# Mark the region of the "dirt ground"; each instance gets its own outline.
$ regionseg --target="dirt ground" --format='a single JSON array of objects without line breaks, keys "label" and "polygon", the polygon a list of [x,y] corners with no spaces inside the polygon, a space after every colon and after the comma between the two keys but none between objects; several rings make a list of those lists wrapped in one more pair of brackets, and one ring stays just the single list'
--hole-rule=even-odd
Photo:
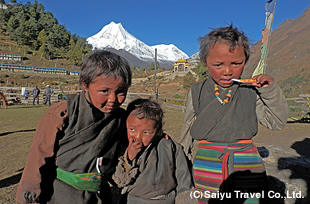
[{"label": "dirt ground", "polygon": [[271,190],[279,191],[285,197],[294,194],[300,194],[300,197],[292,196],[278,203],[295,204],[299,203],[306,204],[310,203],[310,149],[309,151],[310,143],[310,123],[302,123],[291,121],[289,121],[284,129],[280,131],[271,131],[261,127],[259,134],[253,139],[263,159],[269,181],[269,186],[271,186]]},{"label": "dirt ground", "polygon": [[296,142],[302,141],[309,137],[310,140],[310,123],[301,123],[297,121],[288,121],[287,125],[286,126],[283,130],[279,131],[273,131],[260,126],[258,134],[254,139],[255,144],[267,145],[265,144],[279,146],[286,148],[291,148],[292,145]]}]

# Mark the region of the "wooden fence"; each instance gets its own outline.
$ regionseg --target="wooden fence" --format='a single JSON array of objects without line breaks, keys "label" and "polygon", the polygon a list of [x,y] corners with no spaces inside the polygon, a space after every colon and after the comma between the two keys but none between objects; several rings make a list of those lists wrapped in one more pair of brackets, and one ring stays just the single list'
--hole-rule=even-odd
[{"label": "wooden fence", "polygon": [[289,112],[290,116],[299,116],[303,118],[309,118],[310,116],[310,94],[301,94],[297,97],[293,98],[286,98],[287,102],[289,106]]},{"label": "wooden fence", "polygon": [[[286,98],[289,106],[289,111],[290,117],[294,117],[309,118],[310,108],[310,94],[301,94],[297,97],[293,98]],[[32,95],[32,88],[26,88],[29,94],[28,99],[21,95],[22,87],[0,87],[0,91],[5,95],[10,105],[17,104],[27,104],[32,105],[33,96]],[[166,109],[185,112],[185,103],[186,103],[185,99],[168,98],[157,96],[158,102]],[[51,104],[56,103],[62,100],[65,100],[65,95],[77,93],[81,92],[81,90],[75,91],[63,91],[59,89],[53,89],[54,92],[51,97]],[[143,98],[155,98],[154,94],[128,92],[126,100],[123,105],[125,107],[131,101],[138,97]],[[39,98],[40,104],[43,104],[45,97],[45,89],[41,89]]]}]

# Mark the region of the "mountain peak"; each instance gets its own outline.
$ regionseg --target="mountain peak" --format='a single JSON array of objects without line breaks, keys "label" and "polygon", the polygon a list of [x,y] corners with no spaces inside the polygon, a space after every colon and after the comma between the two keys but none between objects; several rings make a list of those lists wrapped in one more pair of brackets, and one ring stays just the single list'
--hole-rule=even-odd
[{"label": "mountain peak", "polygon": [[90,45],[91,43],[93,47],[98,49],[111,48],[118,50],[124,50],[130,53],[140,59],[146,61],[154,60],[155,54],[155,47],[158,51],[158,61],[172,61],[171,66],[177,59],[186,59],[189,57],[185,53],[180,50],[173,44],[167,45],[162,45],[148,46],[143,42],[139,40],[129,33],[124,29],[121,23],[115,23],[113,20],[111,23],[105,26],[96,34],[88,38],[87,40]]},{"label": "mountain peak", "polygon": [[102,30],[105,29],[107,29],[120,30],[120,31],[125,30],[122,25],[121,23],[115,23],[113,20],[111,23],[103,27]]}]

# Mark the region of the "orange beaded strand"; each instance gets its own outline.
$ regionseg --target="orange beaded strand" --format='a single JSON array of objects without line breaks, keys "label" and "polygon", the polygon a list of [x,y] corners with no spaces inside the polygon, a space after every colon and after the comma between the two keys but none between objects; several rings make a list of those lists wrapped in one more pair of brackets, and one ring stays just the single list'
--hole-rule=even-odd
[{"label": "orange beaded strand", "polygon": [[226,105],[228,103],[230,98],[231,98],[232,94],[232,90],[229,90],[226,95],[226,98],[222,101],[219,96],[220,96],[219,89],[218,85],[214,85],[214,87],[215,95],[217,99],[222,105]]}]

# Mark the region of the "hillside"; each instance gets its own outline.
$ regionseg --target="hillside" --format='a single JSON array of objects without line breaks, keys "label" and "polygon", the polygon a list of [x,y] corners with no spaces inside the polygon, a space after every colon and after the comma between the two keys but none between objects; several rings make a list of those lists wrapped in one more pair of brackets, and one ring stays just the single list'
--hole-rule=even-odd
[{"label": "hillside", "polygon": [[[279,27],[272,31],[267,60],[267,66],[266,73],[274,77],[281,87],[284,92],[285,96],[292,97],[298,96],[301,93],[310,93],[310,20],[310,7],[298,18],[284,21]],[[245,70],[244,76],[250,76],[260,59],[260,50],[261,42],[258,42],[252,46],[252,54]]]},{"label": "hillside", "polygon": [[[286,97],[296,97],[302,93],[310,94],[310,29],[310,7],[298,18],[284,21],[279,27],[272,32],[267,60],[266,74],[273,76],[282,89]],[[51,67],[65,68],[68,70],[79,70],[79,66],[72,66],[66,59],[60,59],[48,60],[37,55],[23,54],[22,50],[17,48],[16,42],[10,41],[8,37],[0,34],[0,53],[8,53],[21,54],[24,58],[23,64],[36,66]],[[187,78],[186,77],[171,77],[159,77],[157,83],[157,88],[159,89],[159,93],[165,95],[165,97],[172,97],[175,95],[180,95],[184,96],[189,85],[195,81],[188,76]],[[246,66],[243,77],[250,77],[260,58],[260,49],[261,43],[260,41],[251,46],[251,52],[252,54]],[[154,81],[149,79],[135,84],[132,88],[137,89],[137,92],[154,93]],[[141,73],[135,72],[134,78],[146,77],[150,76],[152,72],[148,73],[142,72]],[[133,61],[137,61],[136,57],[125,55]],[[0,61],[0,63],[12,63],[5,61]],[[17,82],[14,84],[21,84],[26,82]],[[142,67],[147,65],[145,64],[141,64]],[[43,78],[50,76],[42,76]],[[52,81],[56,79],[51,79]],[[47,79],[39,79],[43,80]]]},{"label": "hillside", "polygon": [[[41,67],[50,67],[65,68],[68,70],[79,70],[79,66],[72,66],[70,62],[64,59],[59,59],[49,60],[45,58],[41,58],[40,56],[29,54],[24,54],[22,50],[23,49],[18,48],[16,42],[10,40],[8,36],[3,34],[0,34],[0,53],[20,54],[23,58],[23,62],[21,64],[25,65],[29,65]],[[15,62],[10,61],[6,61],[0,60],[0,63],[4,63],[11,64]]]}]

